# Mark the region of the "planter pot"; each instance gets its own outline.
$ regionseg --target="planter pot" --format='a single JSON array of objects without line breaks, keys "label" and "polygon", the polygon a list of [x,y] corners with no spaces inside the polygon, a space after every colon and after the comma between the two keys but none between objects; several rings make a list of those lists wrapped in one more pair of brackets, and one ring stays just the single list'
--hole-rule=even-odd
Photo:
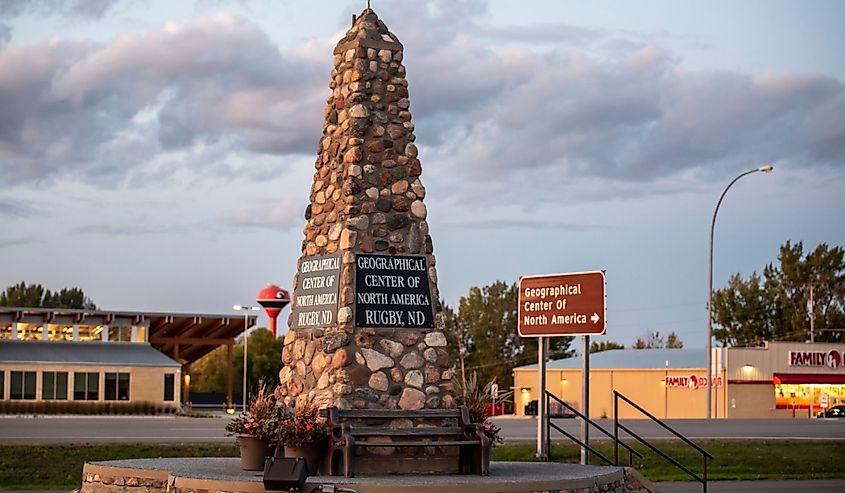
[{"label": "planter pot", "polygon": [[[326,447],[324,442],[312,442],[306,443],[299,447],[283,446],[283,456],[289,458],[304,458],[308,468],[309,475],[318,475],[320,471],[320,466],[326,451]],[[280,445],[276,450],[277,457],[282,451]]]},{"label": "planter pot", "polygon": [[263,471],[266,457],[273,454],[273,447],[271,442],[251,435],[238,435],[237,439],[240,449],[242,469],[248,471]]}]

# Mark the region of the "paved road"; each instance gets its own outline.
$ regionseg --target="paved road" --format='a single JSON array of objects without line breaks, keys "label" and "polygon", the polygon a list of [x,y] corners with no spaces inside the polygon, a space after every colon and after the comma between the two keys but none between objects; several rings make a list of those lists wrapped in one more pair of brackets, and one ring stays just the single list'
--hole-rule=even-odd
[{"label": "paved road", "polygon": [[[810,439],[814,440],[835,439],[845,439],[845,420],[827,419],[819,419],[773,420],[769,419],[741,420],[700,420],[666,420],[667,424],[685,436],[692,439],[718,439],[734,440],[757,439]],[[536,418],[512,417],[495,418],[496,424],[502,428],[503,435],[507,441],[535,441],[537,423]],[[623,420],[622,423],[647,439],[674,438],[670,433],[651,421],[641,420]],[[553,422],[578,438],[580,431],[580,420],[570,419],[555,419]],[[613,420],[596,420],[600,425],[612,433],[613,427]],[[591,430],[590,435],[591,440],[605,438],[598,430]],[[553,430],[550,438],[567,440],[562,434]]]},{"label": "paved road", "polygon": [[[845,491],[845,480],[839,479],[832,480],[799,480],[777,481],[762,480],[750,481],[714,481],[708,483],[708,492],[713,493],[797,493],[801,492],[816,493],[840,493]],[[656,484],[661,493],[699,493],[703,490],[700,483],[663,482]]]},{"label": "paved road", "polygon": [[[96,416],[88,417],[0,417],[0,443],[30,443],[137,442],[155,443],[174,442],[224,442],[233,440],[223,432],[229,417],[222,416],[217,418],[129,417]],[[669,424],[688,437],[695,439],[811,439],[815,440],[834,439],[845,439],[845,420],[668,420]],[[493,419],[501,427],[507,442],[536,441],[536,420],[532,418],[499,417]],[[670,434],[652,422],[626,419],[625,424],[647,438],[671,438]],[[576,437],[579,433],[579,421],[569,419],[554,421]],[[612,420],[599,420],[601,425],[612,431]],[[601,439],[600,433],[593,430],[590,439]],[[565,439],[556,430],[552,435],[552,439]]]},{"label": "paved road", "polygon": [[233,438],[226,436],[224,428],[228,420],[224,418],[144,417],[114,417],[110,416],[58,417],[8,417],[0,418],[0,442],[7,443],[103,443],[107,442],[140,443],[215,442],[234,442]]}]

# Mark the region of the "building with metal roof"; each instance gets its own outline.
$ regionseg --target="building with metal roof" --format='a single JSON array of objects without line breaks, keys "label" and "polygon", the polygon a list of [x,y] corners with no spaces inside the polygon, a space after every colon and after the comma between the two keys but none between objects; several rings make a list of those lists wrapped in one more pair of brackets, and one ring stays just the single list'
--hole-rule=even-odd
[{"label": "building with metal roof", "polygon": [[[598,369],[630,369],[634,368],[645,369],[661,368],[684,369],[694,369],[706,367],[706,352],[698,349],[681,349],[651,349],[643,350],[625,349],[607,350],[592,354],[590,360],[591,368]],[[549,361],[546,365],[547,369],[581,369],[581,357],[573,357]],[[539,366],[535,364],[520,367],[517,369],[535,369]]]},{"label": "building with metal roof", "polygon": [[[602,351],[590,355],[590,415],[594,418],[614,416],[614,391],[621,393],[659,418],[704,418],[707,412],[707,390],[712,392],[711,416],[719,418],[786,418],[815,417],[817,412],[845,402],[845,344],[789,342],[768,342],[762,347],[748,348],[734,347],[713,349],[713,370],[708,380],[706,349],[626,349]],[[582,357],[553,360],[546,363],[546,391],[580,410],[583,396]],[[514,405],[516,414],[530,414],[542,392],[539,387],[538,364],[514,368]],[[623,402],[618,410],[620,418],[640,418],[644,417]]]},{"label": "building with metal roof", "polygon": [[7,307],[0,307],[0,400],[41,401],[79,400],[99,402],[118,401],[151,403],[157,406],[176,407],[188,397],[190,365],[219,346],[227,346],[227,404],[232,406],[233,350],[235,338],[256,323],[257,317],[221,315]]}]

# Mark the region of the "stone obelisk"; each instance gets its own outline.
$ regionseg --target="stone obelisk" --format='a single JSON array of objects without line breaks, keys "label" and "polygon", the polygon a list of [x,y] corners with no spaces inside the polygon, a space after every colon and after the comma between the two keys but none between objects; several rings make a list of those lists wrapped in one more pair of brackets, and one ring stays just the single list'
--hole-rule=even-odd
[{"label": "stone obelisk", "polygon": [[401,43],[370,8],[363,11],[334,50],[334,68],[324,116],[323,136],[319,144],[309,203],[305,212],[305,237],[294,285],[291,316],[282,354],[283,366],[278,393],[289,404],[304,400],[322,407],[395,409],[454,408],[446,341],[440,321],[435,260],[424,201],[426,191],[420,179],[422,170],[415,139]]}]

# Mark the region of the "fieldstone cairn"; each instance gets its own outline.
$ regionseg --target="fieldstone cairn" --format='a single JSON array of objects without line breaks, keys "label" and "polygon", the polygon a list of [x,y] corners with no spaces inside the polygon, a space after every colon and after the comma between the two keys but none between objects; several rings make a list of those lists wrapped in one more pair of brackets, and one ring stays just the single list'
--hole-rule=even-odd
[{"label": "fieldstone cairn", "polygon": [[403,46],[371,9],[364,10],[334,50],[334,68],[324,116],[323,136],[318,146],[309,204],[305,211],[306,225],[294,288],[289,329],[284,341],[278,396],[291,405],[302,399],[323,408],[331,406],[362,409],[421,409],[454,408],[452,377],[441,320],[434,255],[424,199],[427,192],[420,179],[422,170],[415,141],[403,55]]}]

